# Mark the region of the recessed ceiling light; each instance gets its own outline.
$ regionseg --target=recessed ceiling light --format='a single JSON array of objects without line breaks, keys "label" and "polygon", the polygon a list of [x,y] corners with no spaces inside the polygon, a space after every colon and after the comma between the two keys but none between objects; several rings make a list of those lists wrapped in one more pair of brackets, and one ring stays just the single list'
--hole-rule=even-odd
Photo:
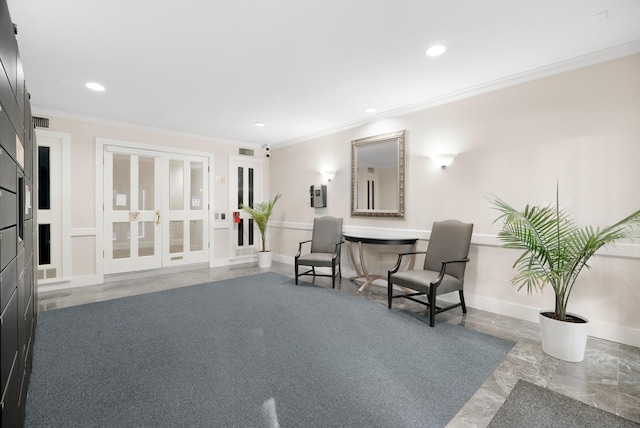
[{"label": "recessed ceiling light", "polygon": [[90,82],[85,84],[86,87],[94,91],[104,91],[105,89],[106,88],[102,85],[98,83],[94,82]]},{"label": "recessed ceiling light", "polygon": [[259,127],[264,127],[265,125],[264,123],[260,122],[254,122],[254,126]]},{"label": "recessed ceiling light", "polygon": [[428,56],[433,57],[438,56],[442,54],[446,51],[446,47],[442,45],[435,45],[427,49],[426,54]]},{"label": "recessed ceiling light", "polygon": [[378,110],[377,109],[373,107],[370,107],[365,109],[365,112],[370,113],[374,113]]}]

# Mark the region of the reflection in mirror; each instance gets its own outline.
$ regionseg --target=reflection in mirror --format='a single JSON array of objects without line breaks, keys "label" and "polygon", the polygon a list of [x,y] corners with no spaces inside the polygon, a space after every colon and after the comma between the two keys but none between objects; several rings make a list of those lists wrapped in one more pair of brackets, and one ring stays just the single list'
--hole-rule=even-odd
[{"label": "reflection in mirror", "polygon": [[393,217],[404,217],[404,172],[405,163],[404,130],[392,133],[375,136],[352,141],[352,216]]}]

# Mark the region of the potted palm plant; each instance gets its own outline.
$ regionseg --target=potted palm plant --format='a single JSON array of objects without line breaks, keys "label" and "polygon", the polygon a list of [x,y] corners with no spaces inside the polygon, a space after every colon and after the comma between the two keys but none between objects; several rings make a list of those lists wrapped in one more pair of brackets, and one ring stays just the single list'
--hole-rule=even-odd
[{"label": "potted palm plant", "polygon": [[517,272],[511,282],[520,290],[525,287],[530,295],[535,290],[541,291],[547,285],[551,287],[555,295],[555,310],[542,311],[539,316],[543,349],[545,353],[566,361],[579,362],[584,358],[587,336],[587,319],[567,312],[568,302],[577,279],[583,268],[589,269],[588,260],[601,248],[612,244],[621,239],[630,239],[640,236],[640,209],[608,227],[579,227],[566,211],[559,206],[558,188],[556,194],[556,203],[546,206],[525,206],[524,211],[518,211],[496,196],[490,196],[490,202],[501,214],[494,222],[503,221],[502,228],[498,235],[504,247],[523,251],[512,266]]},{"label": "potted palm plant", "polygon": [[243,204],[241,205],[241,209],[248,213],[253,219],[261,234],[261,249],[258,253],[258,263],[259,267],[271,267],[271,252],[267,250],[266,239],[267,226],[274,207],[281,195],[278,193],[273,200],[257,203],[253,207]]}]

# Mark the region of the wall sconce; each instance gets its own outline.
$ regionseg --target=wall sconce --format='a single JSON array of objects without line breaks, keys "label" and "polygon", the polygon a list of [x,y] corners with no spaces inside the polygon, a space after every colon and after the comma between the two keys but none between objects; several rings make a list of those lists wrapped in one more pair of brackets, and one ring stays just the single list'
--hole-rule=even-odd
[{"label": "wall sconce", "polygon": [[335,177],[336,171],[322,171],[321,173],[324,178],[329,182]]},{"label": "wall sconce", "polygon": [[454,159],[456,155],[457,154],[437,154],[439,155],[435,155],[429,156],[432,161],[437,165],[444,169],[451,164]]}]

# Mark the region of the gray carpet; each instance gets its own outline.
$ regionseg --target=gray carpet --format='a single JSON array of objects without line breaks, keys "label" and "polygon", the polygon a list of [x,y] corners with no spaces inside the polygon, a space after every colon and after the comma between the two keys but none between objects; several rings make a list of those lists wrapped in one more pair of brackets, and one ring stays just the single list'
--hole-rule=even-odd
[{"label": "gray carpet", "polygon": [[616,415],[588,405],[582,402],[525,381],[519,380],[487,428],[510,428],[517,427],[540,428],[554,427],[571,428],[639,428],[639,424]]},{"label": "gray carpet", "polygon": [[40,313],[34,352],[34,362],[26,413],[26,427],[443,427],[470,398],[513,346],[511,342],[443,322],[430,329],[425,318],[329,289],[304,284],[296,287],[292,279],[272,272],[251,276]]}]

